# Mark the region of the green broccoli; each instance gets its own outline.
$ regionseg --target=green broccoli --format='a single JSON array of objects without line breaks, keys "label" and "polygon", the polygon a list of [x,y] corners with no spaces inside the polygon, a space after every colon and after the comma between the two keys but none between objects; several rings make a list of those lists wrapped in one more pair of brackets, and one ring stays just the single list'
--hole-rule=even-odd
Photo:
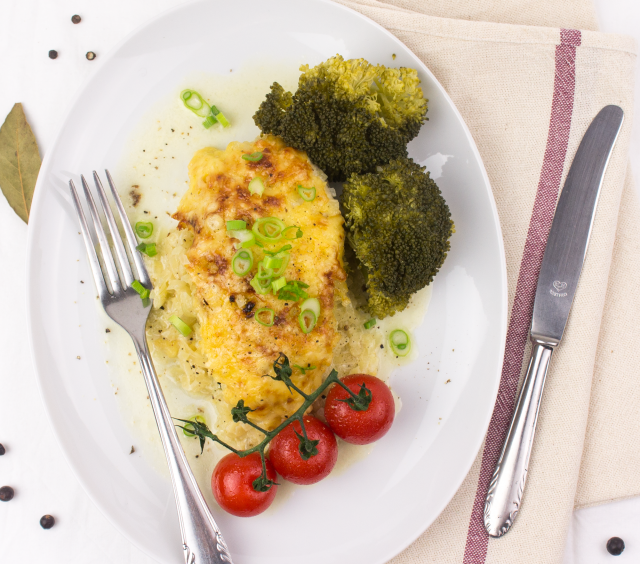
[{"label": "green broccoli", "polygon": [[408,68],[388,69],[381,65],[372,65],[363,59],[344,60],[339,54],[312,69],[303,64],[297,91],[292,95],[275,82],[253,118],[262,133],[280,136],[290,146],[306,151],[311,161],[326,173],[330,181],[343,181],[352,173],[373,172],[377,166],[386,164],[393,159],[407,156],[407,143],[417,135],[426,118],[427,101],[423,96],[417,71]]},{"label": "green broccoli", "polygon": [[344,183],[343,202],[347,233],[347,239],[355,254],[366,285],[366,310],[373,316],[379,319],[403,310],[407,305],[412,294],[429,284],[442,265],[450,248],[449,239],[454,231],[449,209],[438,187],[423,167],[408,158],[400,158],[378,168],[378,172],[359,175],[354,174]]}]

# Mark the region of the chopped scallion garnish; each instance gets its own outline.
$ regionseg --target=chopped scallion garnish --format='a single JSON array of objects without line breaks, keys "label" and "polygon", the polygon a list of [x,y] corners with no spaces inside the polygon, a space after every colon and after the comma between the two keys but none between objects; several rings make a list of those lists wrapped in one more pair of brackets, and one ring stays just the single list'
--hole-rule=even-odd
[{"label": "chopped scallion garnish", "polygon": [[[187,429],[189,428],[193,428],[193,426],[188,423],[187,422],[183,428],[183,431],[184,435],[188,437],[192,437],[196,436],[195,434],[188,431]],[[203,416],[199,415],[197,415],[190,418],[188,420],[195,421],[202,423],[206,425],[206,421]]]},{"label": "chopped scallion garnish", "polygon": [[[303,233],[298,226],[290,226],[285,228],[282,232],[281,236],[286,240],[294,240],[302,237]],[[293,233],[292,230],[296,230]]]},{"label": "chopped scallion garnish", "polygon": [[236,230],[242,230],[246,229],[247,226],[245,221],[241,220],[230,220],[226,222],[226,226],[227,230],[231,231]]},{"label": "chopped scallion garnish", "polygon": [[275,251],[268,251],[266,250],[264,251],[265,255],[274,256],[278,255],[278,254],[288,250],[293,249],[291,245],[288,244]]},{"label": "chopped scallion garnish", "polygon": [[149,298],[150,292],[150,290],[144,287],[138,280],[134,280],[131,286],[140,296],[143,300]]},{"label": "chopped scallion garnish", "polygon": [[143,253],[150,257],[157,255],[156,243],[150,243],[148,244],[143,242],[136,246],[136,249],[142,253]]},{"label": "chopped scallion garnish", "polygon": [[249,273],[253,265],[253,255],[251,250],[243,248],[237,251],[232,259],[232,268],[235,274],[239,276],[244,276]]},{"label": "chopped scallion garnish", "polygon": [[261,279],[256,276],[250,282],[251,286],[255,289],[256,293],[263,295],[268,293],[271,289],[271,277],[265,278],[266,279]]},{"label": "chopped scallion garnish", "polygon": [[197,115],[204,118],[208,116],[211,112],[211,108],[207,102],[202,97],[199,93],[193,90],[187,89],[182,91],[180,96],[185,106]]},{"label": "chopped scallion garnish", "polygon": [[277,296],[280,300],[296,302],[302,299],[308,298],[308,294],[304,290],[304,288],[308,288],[309,286],[303,282],[293,281],[289,281],[284,287],[280,289]]},{"label": "chopped scallion garnish", "polygon": [[285,224],[280,219],[273,217],[265,217],[257,220],[252,227],[252,230],[256,237],[256,239],[264,243],[273,243],[277,242],[281,239],[283,231],[285,230]]},{"label": "chopped scallion garnish", "polygon": [[316,196],[316,187],[306,188],[301,185],[298,185],[297,191],[304,201],[310,202],[314,200]]},{"label": "chopped scallion garnish", "polygon": [[176,315],[172,315],[169,319],[169,321],[183,336],[188,337],[192,332],[192,328]]},{"label": "chopped scallion garnish", "polygon": [[273,281],[272,284],[273,294],[277,294],[279,290],[283,288],[287,283],[284,276],[281,277]]},{"label": "chopped scallion garnish", "polygon": [[136,222],[135,229],[136,233],[140,238],[145,239],[151,236],[153,232],[153,222]]},{"label": "chopped scallion garnish", "polygon": [[316,326],[317,318],[313,311],[309,310],[304,310],[299,314],[298,318],[299,324],[303,333],[307,334]]},{"label": "chopped scallion garnish", "polygon": [[211,113],[221,124],[225,128],[230,126],[230,123],[226,117],[218,109],[215,105],[211,105]]},{"label": "chopped scallion garnish", "polygon": [[309,310],[313,312],[317,318],[319,318],[321,309],[320,302],[317,298],[308,298],[302,303],[300,307],[301,311]]},{"label": "chopped scallion garnish", "polygon": [[256,194],[262,197],[265,187],[263,182],[260,177],[255,177],[249,182],[248,189],[251,195]]},{"label": "chopped scallion garnish", "polygon": [[263,153],[261,152],[253,152],[255,153],[247,154],[243,154],[242,157],[245,160],[253,162],[257,162],[261,160],[263,157]]},{"label": "chopped scallion garnish", "polygon": [[269,327],[274,325],[275,319],[275,311],[270,308],[262,308],[255,311],[254,318],[261,325]]},{"label": "chopped scallion garnish", "polygon": [[[248,248],[252,246],[256,243],[255,236],[253,232],[247,229],[240,229],[234,230],[228,232],[230,237],[240,240],[240,247],[244,248]],[[238,245],[235,247],[238,248]]]},{"label": "chopped scallion garnish", "polygon": [[397,356],[406,356],[410,350],[411,346],[411,341],[408,333],[400,329],[396,329],[391,332],[389,336],[389,343],[392,350]]},{"label": "chopped scallion garnish", "polygon": [[364,327],[365,329],[369,329],[375,326],[376,322],[376,320],[377,319],[373,318],[364,323]]}]

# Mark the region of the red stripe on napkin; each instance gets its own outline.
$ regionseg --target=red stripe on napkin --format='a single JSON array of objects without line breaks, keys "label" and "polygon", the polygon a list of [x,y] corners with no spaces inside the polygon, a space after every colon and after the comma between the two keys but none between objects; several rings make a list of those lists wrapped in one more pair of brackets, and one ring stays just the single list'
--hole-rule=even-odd
[{"label": "red stripe on napkin", "polygon": [[485,530],[483,518],[486,494],[505,439],[515,407],[517,387],[521,371],[531,320],[536,286],[543,256],[556,205],[567,149],[574,101],[576,48],[581,42],[581,31],[561,29],[561,45],[556,46],[555,59],[555,79],[549,131],[545,154],[521,264],[511,316],[506,339],[506,349],[498,394],[485,442],[479,479],[467,536],[463,564],[485,564],[489,537]]}]

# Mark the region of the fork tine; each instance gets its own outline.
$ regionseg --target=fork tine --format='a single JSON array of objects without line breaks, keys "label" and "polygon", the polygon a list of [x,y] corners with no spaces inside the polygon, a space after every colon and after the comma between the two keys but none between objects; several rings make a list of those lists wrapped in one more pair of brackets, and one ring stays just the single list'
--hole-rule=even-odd
[{"label": "fork tine", "polygon": [[73,202],[76,210],[90,265],[98,293],[100,298],[103,299],[109,296],[109,294],[95,248],[77,193],[73,180],[69,180],[69,184]]},{"label": "fork tine", "polygon": [[96,206],[88,185],[83,175],[81,175],[81,179],[85,196],[88,203],[94,227],[100,246],[103,260],[111,286],[113,295],[120,295],[122,288],[119,277],[108,242],[107,238],[101,223]]},{"label": "fork tine", "polygon": [[124,279],[125,285],[128,287],[133,283],[134,279],[127,254],[125,250],[121,236],[113,214],[101,182],[96,171],[93,171],[94,180],[97,190],[99,198],[103,207],[116,252]]},{"label": "fork tine", "polygon": [[147,271],[140,253],[136,248],[137,244],[137,240],[125,211],[121,200],[115,187],[115,184],[108,170],[104,169],[106,174],[112,195],[114,199],[118,213],[124,229],[130,251],[136,266],[140,281],[145,287],[150,288],[152,287],[150,278]]}]

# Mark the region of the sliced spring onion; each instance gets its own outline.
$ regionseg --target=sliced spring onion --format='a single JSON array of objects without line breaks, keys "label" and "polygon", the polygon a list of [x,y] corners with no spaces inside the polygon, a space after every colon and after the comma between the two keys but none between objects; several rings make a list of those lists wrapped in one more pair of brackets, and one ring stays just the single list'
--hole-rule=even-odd
[{"label": "sliced spring onion", "polygon": [[392,350],[397,356],[406,356],[410,350],[411,346],[411,341],[408,333],[400,329],[396,329],[391,332],[389,336],[389,343]]},{"label": "sliced spring onion", "polygon": [[285,224],[280,219],[273,217],[268,217],[264,218],[261,218],[256,221],[252,227],[252,230],[255,235],[257,240],[263,243],[273,243],[277,242],[282,238],[282,234],[285,229]]},{"label": "sliced spring onion", "polygon": [[[193,421],[197,421],[201,423],[206,424],[206,421],[203,416],[199,415],[195,415],[195,416],[189,418],[189,420]],[[196,435],[195,434],[188,431],[189,424],[187,422],[183,428],[183,432],[185,436],[189,437],[193,437]]]},{"label": "sliced spring onion", "polygon": [[[255,236],[253,232],[247,229],[240,229],[238,230],[233,230],[228,232],[230,237],[237,239],[240,241],[239,247],[248,248],[252,246],[256,243]],[[238,248],[238,245],[235,247]]]},{"label": "sliced spring onion", "polygon": [[193,90],[187,89],[182,91],[180,96],[185,106],[197,115],[204,118],[211,114],[211,108],[207,102],[202,97],[199,93]]},{"label": "sliced spring onion", "polygon": [[275,277],[279,277],[283,275],[289,262],[290,257],[289,253],[283,252],[278,254],[273,258],[281,261],[280,266],[278,267],[274,267],[273,276]]},{"label": "sliced spring onion", "polygon": [[149,298],[150,292],[150,290],[144,287],[138,280],[134,280],[131,286],[140,296],[142,300]]},{"label": "sliced spring onion", "polygon": [[192,328],[176,315],[172,315],[169,319],[169,321],[183,336],[188,337],[192,332]]},{"label": "sliced spring onion", "polygon": [[226,117],[220,111],[215,105],[211,105],[211,113],[224,128],[229,127],[230,123]]},{"label": "sliced spring onion", "polygon": [[261,308],[256,311],[254,315],[254,319],[261,325],[269,327],[274,325],[275,319],[275,311],[270,308]]},{"label": "sliced spring onion", "polygon": [[304,310],[299,314],[298,318],[299,324],[303,333],[307,334],[315,327],[317,320],[316,316],[313,311],[309,310]]},{"label": "sliced spring onion", "polygon": [[[282,232],[282,237],[286,240],[294,240],[302,237],[303,233],[298,226],[290,226],[285,228]],[[290,231],[295,230],[295,233]]]},{"label": "sliced spring onion", "polygon": [[248,189],[251,195],[256,194],[262,197],[265,187],[263,182],[260,177],[255,177],[249,182]]},{"label": "sliced spring onion", "polygon": [[245,230],[247,227],[246,222],[242,220],[230,220],[226,222],[226,226],[227,230],[231,231],[238,230]]},{"label": "sliced spring onion", "polygon": [[249,273],[253,265],[253,255],[250,249],[242,249],[237,251],[232,259],[232,268],[235,274],[239,276],[244,276]]},{"label": "sliced spring onion", "polygon": [[262,281],[269,279],[272,279],[274,274],[273,270],[265,267],[262,261],[258,265],[258,271],[255,277]]},{"label": "sliced spring onion", "polygon": [[143,242],[136,246],[136,249],[142,253],[143,253],[150,257],[157,255],[156,243],[150,243],[148,244]]},{"label": "sliced spring onion", "polygon": [[365,329],[369,329],[375,326],[376,322],[376,320],[377,319],[373,318],[364,323],[364,327]]},{"label": "sliced spring onion", "polygon": [[263,153],[261,152],[253,152],[255,153],[247,154],[243,154],[242,157],[245,160],[253,162],[257,162],[261,160],[263,157]]},{"label": "sliced spring onion", "polygon": [[268,293],[271,289],[271,277],[264,279],[259,279],[256,275],[250,282],[251,286],[255,289],[256,293],[263,295]]},{"label": "sliced spring onion", "polygon": [[274,256],[266,256],[262,261],[266,269],[271,269],[273,270],[280,269],[284,258],[277,258]]},{"label": "sliced spring onion", "polygon": [[297,191],[304,201],[310,202],[314,200],[316,196],[316,187],[306,188],[301,185],[298,185]]},{"label": "sliced spring onion", "polygon": [[278,297],[280,300],[296,302],[301,299],[305,299],[309,297],[307,293],[303,289],[310,287],[302,282],[295,281],[291,281],[286,284],[283,288],[279,290]]},{"label": "sliced spring onion", "polygon": [[289,250],[293,247],[288,244],[275,251],[270,251],[266,250],[264,251],[265,255],[274,256],[278,255],[278,254]]},{"label": "sliced spring onion", "polygon": [[212,115],[208,115],[206,119],[202,122],[202,125],[206,128],[204,129],[208,129],[217,123],[218,123],[218,120]]},{"label": "sliced spring onion", "polygon": [[321,309],[320,302],[318,298],[308,298],[302,303],[300,307],[301,311],[309,310],[313,312],[317,318],[319,318]]},{"label": "sliced spring onion", "polygon": [[153,232],[153,222],[136,222],[135,229],[136,233],[140,238],[145,239],[151,236]]},{"label": "sliced spring onion", "polygon": [[277,294],[279,290],[285,286],[287,282],[286,281],[284,276],[281,277],[273,281],[272,284],[273,294]]}]

